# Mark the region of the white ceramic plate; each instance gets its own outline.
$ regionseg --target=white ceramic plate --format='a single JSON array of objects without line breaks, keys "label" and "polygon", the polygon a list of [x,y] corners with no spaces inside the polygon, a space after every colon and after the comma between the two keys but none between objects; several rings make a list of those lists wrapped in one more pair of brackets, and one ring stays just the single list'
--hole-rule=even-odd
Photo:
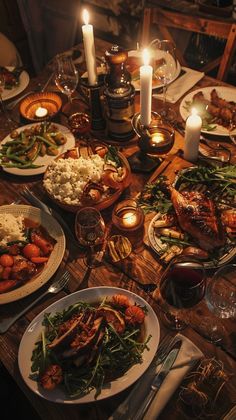
[{"label": "white ceramic plate", "polygon": [[[27,72],[23,70],[19,77],[19,85],[14,87],[11,89],[3,89],[2,95],[2,99],[5,100],[7,100],[16,96],[20,93],[28,86],[29,82],[29,76]],[[13,67],[5,67],[9,70],[11,71],[15,68]]]},{"label": "white ceramic plate", "polygon": [[[193,96],[199,92],[202,92],[204,96],[207,100],[210,100],[210,94],[213,89],[216,89],[217,92],[220,97],[221,98],[226,100],[227,101],[231,101],[236,102],[236,88],[227,87],[221,86],[210,86],[212,87],[207,87],[193,91],[186,95],[181,102],[179,110],[182,118],[186,120],[189,115],[189,111],[186,108],[186,102],[190,102],[193,100]],[[209,131],[202,129],[202,133],[207,133],[211,135],[229,136],[229,130],[226,128],[220,125],[216,124],[216,128],[213,130]],[[232,133],[232,134],[236,134],[236,133],[235,129]]]},{"label": "white ceramic plate", "polygon": [[[211,259],[203,261],[204,267],[207,269],[214,269],[228,263],[235,257],[236,253],[236,247],[233,242],[229,242],[229,246],[227,250],[223,247],[219,249],[220,257],[216,266],[216,262]],[[156,220],[157,220],[161,217],[161,213],[157,213],[152,220],[149,225],[148,230],[148,237],[150,245],[154,251],[156,251],[158,255],[162,254],[168,246],[161,241],[154,228],[154,224]],[[179,178],[181,174],[191,171],[194,167],[190,167],[181,170],[176,177],[173,186],[178,190],[180,186]],[[194,186],[191,185],[191,189],[194,190]]]},{"label": "white ceramic plate", "polygon": [[[158,213],[151,221],[148,228],[148,237],[151,248],[160,256],[166,248],[166,245],[160,240],[159,236],[155,233],[154,225],[155,221],[161,216]],[[214,269],[222,266],[228,263],[235,257],[236,253],[236,247],[232,247],[230,251],[226,253],[218,260],[218,264],[216,266],[216,262],[211,260],[206,261],[202,261],[205,269]]]},{"label": "white ceramic plate", "polygon": [[53,275],[55,273],[61,262],[65,251],[65,238],[63,230],[56,220],[51,216],[35,207],[24,205],[6,205],[4,206],[0,206],[0,213],[7,213],[15,216],[22,215],[27,218],[40,223],[44,227],[51,237],[55,239],[56,243],[47,263],[42,272],[24,285],[16,289],[0,295],[0,304],[4,304],[18,300],[32,293],[37,290],[47,282]]},{"label": "white ceramic plate", "polygon": [[[42,157],[39,155],[33,163],[37,165],[43,165],[38,168],[21,169],[19,168],[11,168],[3,167],[3,171],[16,175],[29,176],[36,175],[44,173],[47,167],[57,156],[65,152],[69,149],[74,147],[75,143],[75,138],[71,132],[68,128],[64,126],[59,124],[54,123],[52,124],[56,125],[59,131],[66,136],[68,142],[58,147],[58,155],[56,156],[52,156],[46,155]],[[20,132],[27,128],[27,129],[31,127],[40,124],[38,123],[33,123],[17,128],[17,131]],[[1,143],[1,145],[5,144],[8,141],[12,140],[9,134],[7,137],[5,137]]]},{"label": "white ceramic plate", "polygon": [[[137,70],[135,70],[135,74],[132,78],[132,83],[135,88],[136,91],[140,91],[139,69],[137,67]],[[142,62],[142,51],[140,50],[133,50],[128,52],[128,57],[136,57],[139,61],[140,59],[140,67],[143,63]],[[153,80],[152,89],[160,88],[163,87],[163,83],[153,76]],[[168,84],[172,83],[179,75],[181,71],[181,67],[179,62],[177,62],[177,66],[175,74],[171,82],[166,83]],[[162,57],[165,52],[162,52]],[[128,64],[127,66],[127,67],[130,72]],[[155,74],[155,68],[154,70],[154,76]],[[131,75],[132,77],[132,72],[134,74],[131,70]]]},{"label": "white ceramic plate", "polygon": [[45,390],[34,381],[29,378],[31,371],[31,360],[32,352],[43,328],[42,323],[45,313],[54,313],[62,310],[79,301],[92,302],[101,301],[104,297],[119,294],[123,294],[129,298],[131,302],[144,306],[145,305],[147,309],[147,314],[145,320],[145,328],[147,337],[150,333],[152,337],[148,343],[149,349],[143,352],[143,363],[135,365],[121,377],[104,385],[100,394],[96,400],[101,400],[113,396],[127,388],[137,380],[146,370],[153,359],[159,345],[160,333],[160,328],[158,320],[151,306],[143,299],[137,295],[129,291],[119,288],[102,286],[87,289],[76,292],[61,299],[48,307],[37,316],[31,323],[23,335],[19,348],[18,359],[19,368],[22,376],[25,382],[32,391],[38,395],[50,401],[55,402],[69,404],[87,403],[95,401],[95,391],[92,391],[83,397],[75,399],[67,397],[63,391],[58,388],[50,392]]}]

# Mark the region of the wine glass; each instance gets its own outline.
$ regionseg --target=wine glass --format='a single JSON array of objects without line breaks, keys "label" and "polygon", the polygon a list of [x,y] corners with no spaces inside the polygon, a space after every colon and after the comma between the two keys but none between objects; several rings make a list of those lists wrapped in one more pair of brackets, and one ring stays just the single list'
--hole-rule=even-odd
[{"label": "wine glass", "polygon": [[69,104],[72,104],[72,95],[74,92],[78,84],[78,73],[74,64],[71,56],[65,54],[61,54],[56,56],[56,60],[57,66],[55,74],[55,82],[60,91],[66,95],[67,95]]},{"label": "wine glass", "polygon": [[158,110],[159,114],[164,118],[170,121],[173,121],[175,117],[175,112],[167,106],[166,101],[166,95],[169,82],[170,83],[175,79],[177,72],[177,67],[176,48],[174,43],[167,39],[163,40],[157,39],[151,42],[150,47],[152,51],[152,57],[154,61],[154,78],[158,79],[162,83],[163,87],[163,107]]},{"label": "wine glass", "polygon": [[206,290],[206,303],[208,308],[216,317],[204,317],[204,321],[203,324],[206,338],[211,342],[215,344],[222,341],[226,333],[226,329],[220,319],[236,318],[236,264],[229,264],[218,269],[208,283]]},{"label": "wine glass", "polygon": [[92,207],[85,207],[77,212],[75,222],[75,230],[77,238],[81,245],[88,248],[86,254],[85,264],[90,268],[96,267],[97,264],[96,259],[96,254],[99,250],[99,245],[101,246],[104,240],[105,230],[105,223],[99,211]]},{"label": "wine glass", "polygon": [[[180,330],[186,327],[186,323],[182,319],[186,308],[191,308],[200,302],[204,296],[205,292],[206,277],[203,264],[199,261],[189,258],[179,256],[172,259],[161,278],[160,283],[160,294],[163,301],[162,306],[165,312],[164,315],[164,320],[171,329]],[[182,316],[180,319],[179,317],[182,311]]]}]

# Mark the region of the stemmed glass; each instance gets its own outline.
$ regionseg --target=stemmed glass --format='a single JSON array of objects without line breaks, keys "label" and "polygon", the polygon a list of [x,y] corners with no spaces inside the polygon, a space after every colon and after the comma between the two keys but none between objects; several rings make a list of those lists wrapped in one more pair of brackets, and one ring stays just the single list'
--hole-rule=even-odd
[{"label": "stemmed glass", "polygon": [[173,121],[175,117],[174,111],[167,106],[166,101],[166,96],[168,85],[171,82],[175,79],[177,72],[177,67],[176,48],[173,42],[166,40],[161,40],[157,39],[152,41],[150,45],[150,49],[152,50],[152,56],[155,62],[154,69],[154,77],[160,81],[163,85],[163,107],[157,111],[162,117],[170,121]]},{"label": "stemmed glass", "polygon": [[[216,317],[223,319],[234,318],[236,317],[236,264],[228,264],[218,269],[213,276],[209,282],[206,291],[206,302],[209,309]],[[209,338],[211,342],[218,342],[222,340],[223,336],[223,332],[221,324],[219,322],[214,324],[212,320],[211,322],[208,322]]]},{"label": "stemmed glass", "polygon": [[8,112],[5,107],[1,92],[4,87],[5,83],[5,79],[3,74],[0,74],[0,104],[1,108],[4,118],[3,124],[1,124],[1,128],[4,130],[6,130],[10,131],[16,128],[19,124],[11,118]]},{"label": "stemmed glass", "polygon": [[55,82],[60,91],[66,95],[67,95],[69,104],[72,104],[72,95],[74,92],[78,84],[78,73],[74,64],[71,56],[64,54],[65,55],[61,54],[62,55],[57,55],[56,60],[57,66],[55,74]]},{"label": "stemmed glass", "polygon": [[92,207],[85,207],[77,212],[75,222],[75,230],[77,238],[81,245],[87,247],[85,263],[89,268],[93,268],[97,265],[96,260],[96,252],[99,252],[96,248],[103,243],[105,234],[105,223],[99,211]]},{"label": "stemmed glass", "polygon": [[184,314],[186,308],[191,308],[200,302],[203,298],[205,293],[206,277],[203,264],[199,261],[180,256],[172,259],[161,278],[160,283],[160,293],[162,301],[162,307],[164,310],[164,319],[170,328],[176,330],[180,330],[186,327],[186,324],[179,315]]}]

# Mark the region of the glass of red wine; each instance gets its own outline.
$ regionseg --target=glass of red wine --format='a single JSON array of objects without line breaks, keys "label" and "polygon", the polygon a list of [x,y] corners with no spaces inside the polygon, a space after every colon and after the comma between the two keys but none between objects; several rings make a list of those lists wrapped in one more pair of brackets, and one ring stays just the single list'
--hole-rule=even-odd
[{"label": "glass of red wine", "polygon": [[191,308],[198,304],[203,299],[205,292],[206,276],[203,264],[197,260],[179,256],[172,259],[162,276],[160,282],[160,293],[162,302],[162,306],[164,310],[164,321],[170,329],[179,330],[186,328],[186,324],[183,320],[186,309]]}]

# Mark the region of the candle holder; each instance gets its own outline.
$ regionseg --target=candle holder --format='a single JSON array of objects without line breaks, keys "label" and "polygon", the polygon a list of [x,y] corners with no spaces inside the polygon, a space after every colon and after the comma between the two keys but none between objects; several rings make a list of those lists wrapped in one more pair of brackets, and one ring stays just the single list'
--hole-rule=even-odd
[{"label": "candle holder", "polygon": [[175,132],[173,127],[163,120],[159,114],[152,111],[151,114],[151,121],[148,126],[144,126],[141,122],[141,113],[136,113],[133,118],[132,121],[133,128],[139,138],[138,147],[139,145],[140,150],[129,157],[128,160],[133,171],[138,172],[150,172],[160,165],[162,158],[160,157],[170,151],[174,143],[174,136]]},{"label": "candle holder", "polygon": [[112,222],[116,228],[127,233],[128,231],[133,232],[139,229],[143,226],[144,220],[144,215],[142,210],[134,199],[128,198],[119,203],[114,207],[112,215]]},{"label": "candle holder", "polygon": [[[80,81],[80,93],[87,101],[89,96],[89,102],[91,114],[91,127],[92,131],[99,131],[104,130],[106,126],[106,122],[103,115],[103,111],[101,103],[101,91],[104,85],[104,75],[98,75],[98,81],[95,85],[90,86],[87,78],[82,78]],[[88,98],[84,92],[83,91],[88,92]]]}]

